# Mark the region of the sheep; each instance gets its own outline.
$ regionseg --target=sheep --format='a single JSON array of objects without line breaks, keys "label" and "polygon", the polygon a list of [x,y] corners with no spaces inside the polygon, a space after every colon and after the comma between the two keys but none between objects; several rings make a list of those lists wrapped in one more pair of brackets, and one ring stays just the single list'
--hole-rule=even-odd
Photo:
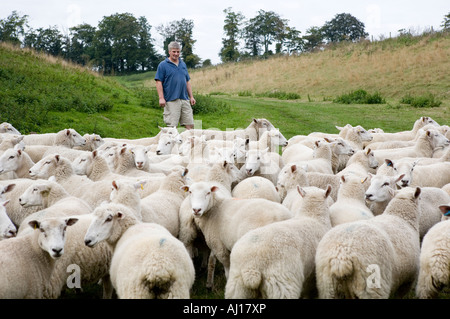
[{"label": "sheep", "polygon": [[108,137],[103,138],[104,141],[108,143],[112,142],[113,143],[121,144],[140,145],[146,146],[155,145],[158,143],[159,139],[162,134],[172,134],[176,135],[179,134],[179,133],[176,127],[163,127],[157,126],[160,130],[157,135],[151,137],[147,137],[136,139],[120,139],[116,138]]},{"label": "sheep", "polygon": [[430,124],[437,126],[440,126],[437,122],[430,117],[423,116],[414,122],[412,130],[408,131],[404,131],[392,133],[376,133],[372,134],[373,136],[371,143],[386,141],[401,140],[405,141],[414,139],[418,131],[423,127]]},{"label": "sheep", "polygon": [[159,169],[155,171],[151,172],[149,164],[147,154],[146,156],[147,151],[144,146],[137,145],[132,147],[123,147],[115,153],[117,156],[117,160],[115,168],[113,172],[123,175],[129,176],[140,177],[145,177],[149,178],[156,177],[161,177],[165,175],[170,169],[170,167],[164,167],[164,169]]},{"label": "sheep", "polygon": [[450,183],[449,183],[445,185],[441,188],[443,190],[450,195]]},{"label": "sheep", "polygon": [[[204,237],[195,221],[195,217],[192,213],[191,203],[189,194],[187,194],[180,207],[179,213],[180,225],[179,235],[178,238],[182,241],[192,259],[196,255],[196,251],[199,254],[203,253],[204,258],[203,259],[202,266],[206,265],[206,257],[208,257],[208,270],[206,286],[208,289],[213,287],[215,265],[216,259],[207,246]],[[205,179],[218,187],[217,193],[220,193],[220,197],[232,198],[232,185],[241,177],[237,168],[233,163],[225,161],[221,163],[214,163],[209,169]]]},{"label": "sheep", "polygon": [[420,269],[417,282],[415,289],[416,296],[421,299],[432,298],[436,298],[438,293],[446,286],[449,286],[450,282],[450,249],[449,251],[450,243],[450,221],[448,217],[450,214],[450,205],[448,204],[439,206],[445,220],[442,221],[433,226],[427,233],[423,239],[421,248],[420,261]]},{"label": "sheep", "polygon": [[54,269],[56,260],[64,254],[65,234],[66,227],[74,225],[78,220],[75,218],[50,218],[39,221],[30,221],[29,226],[35,230],[26,236],[17,237],[6,240],[0,241],[0,298],[19,299],[36,299],[44,298],[47,289],[51,284],[51,276]]},{"label": "sheep", "polygon": [[85,235],[85,244],[89,247],[94,247],[100,242],[105,240],[110,246],[113,251],[110,269],[110,276],[112,284],[119,298],[127,299],[138,298],[189,298],[191,289],[195,278],[195,270],[191,259],[182,243],[174,237],[163,226],[152,223],[143,223],[137,220],[134,214],[125,206],[118,204],[110,204],[97,207],[93,214],[94,218]]},{"label": "sheep", "polygon": [[30,178],[29,169],[35,164],[27,153],[23,151],[19,148],[10,148],[3,153],[0,157],[0,175],[9,172],[14,172],[14,178]]},{"label": "sheep", "polygon": [[336,202],[333,203],[330,207],[330,215],[331,223],[333,227],[340,224],[360,220],[368,219],[374,217],[374,216],[370,209],[366,206],[365,199],[365,194],[366,188],[363,183],[368,183],[366,178],[361,180],[359,177],[341,175],[341,182],[338,193]]},{"label": "sheep", "polygon": [[9,200],[5,200],[7,201],[0,201],[0,240],[11,238],[16,236],[17,232],[17,229],[10,219],[6,210],[6,206],[9,202]]},{"label": "sheep", "polygon": [[[440,188],[430,187],[421,187],[421,199],[419,203],[419,230],[421,240],[432,226],[440,221],[441,215],[439,210],[435,204],[443,204],[450,200],[450,198],[446,192]],[[393,198],[395,194],[395,185],[400,179],[401,181],[403,175],[397,176],[390,176],[377,175],[372,176],[370,185],[365,194],[366,199],[370,204],[370,208],[374,215],[383,214],[389,203]]]},{"label": "sheep", "polygon": [[251,149],[247,151],[245,164],[240,170],[248,176],[260,176],[269,179],[275,186],[277,182],[277,177],[279,173],[280,169],[279,165],[274,161],[272,159],[269,154],[268,148],[263,150]]},{"label": "sheep", "polygon": [[446,137],[436,130],[429,129],[425,131],[419,132],[419,136],[414,146],[395,149],[380,149],[375,151],[375,155],[378,161],[381,162],[388,158],[392,160],[396,160],[405,157],[426,157],[431,158],[433,155],[434,149],[438,147],[450,144],[450,141]]},{"label": "sheep", "polygon": [[[45,153],[50,154],[48,153],[57,152],[62,147],[66,149],[71,149],[76,146],[83,146],[86,144],[86,140],[77,132],[73,129],[64,129],[56,133],[38,134],[25,135],[23,139],[26,148],[25,148],[31,159],[35,162],[39,161],[43,157]],[[43,134],[48,141],[39,141]],[[37,137],[37,141],[36,142],[35,137]]]},{"label": "sheep", "polygon": [[340,176],[349,174],[353,174],[361,178],[365,178],[367,175],[367,173],[375,173],[377,168],[378,168],[379,162],[376,157],[374,153],[370,148],[365,148],[367,149],[357,151],[354,155],[352,155],[347,163],[346,167],[335,175]]},{"label": "sheep", "polygon": [[208,130],[196,129],[186,130],[179,134],[185,139],[194,136],[204,136],[208,140],[215,138],[215,139],[230,140],[230,141],[234,139],[234,137],[239,137],[245,139],[249,138],[250,141],[257,141],[263,133],[264,131],[273,129],[275,128],[271,122],[264,118],[258,119],[254,118],[248,126],[244,129],[226,130],[228,131],[211,130],[213,129]]},{"label": "sheep", "polygon": [[21,135],[20,131],[19,131],[11,124],[7,122],[4,122],[0,124],[0,134],[8,134]]},{"label": "sheep", "polygon": [[182,137],[178,134],[177,135],[171,134],[162,134],[159,139],[158,144],[156,150],[156,154],[158,155],[179,154],[179,151],[177,146],[181,145],[183,141]]},{"label": "sheep", "polygon": [[55,217],[63,215],[66,216],[88,214],[92,212],[92,207],[82,199],[72,196],[58,183],[52,180],[48,180],[46,181],[34,181],[23,193],[19,198],[19,202],[22,207],[39,207],[39,211],[35,212],[24,218],[19,227],[19,234],[21,234],[22,230],[29,230],[27,226],[30,220],[38,220],[49,217]]},{"label": "sheep", "polygon": [[288,219],[292,217],[292,213],[287,208],[280,204],[264,199],[235,199],[221,196],[217,194],[219,189],[214,183],[206,182],[196,182],[189,186],[183,186],[184,190],[189,192],[190,201],[195,222],[202,232],[205,238],[206,243],[218,260],[223,264],[226,278],[228,278],[230,263],[229,258],[230,252],[235,242],[244,234],[250,230],[272,222]]},{"label": "sheep", "polygon": [[24,136],[23,135],[3,134],[1,140],[0,147],[0,151],[3,151],[8,149],[13,148],[17,145],[19,145],[22,150],[24,145],[23,140]]},{"label": "sheep", "polygon": [[92,134],[87,134],[87,133],[82,137],[86,140],[86,144],[85,144],[81,146],[74,146],[73,148],[77,150],[92,151],[96,150],[97,149],[102,145],[105,143],[105,142],[100,135],[94,133]]},{"label": "sheep", "polygon": [[186,182],[187,169],[183,167],[175,167],[172,171],[162,182],[159,189],[155,192],[141,199],[141,207],[142,221],[156,223],[161,225],[168,229],[173,236],[177,237],[179,232],[179,210],[185,196],[184,192],[181,188]]},{"label": "sheep", "polygon": [[299,161],[295,162],[296,165],[303,166],[307,166],[307,170],[311,172],[318,172],[326,174],[333,174],[332,163],[331,165],[332,155],[332,151],[330,143],[324,140],[315,140],[315,146],[313,152],[313,159],[305,161]]},{"label": "sheep", "polygon": [[252,198],[264,198],[276,202],[280,203],[281,199],[279,194],[273,183],[266,178],[258,176],[252,176],[241,181],[233,188],[232,193],[232,197],[245,199]]},{"label": "sheep", "polygon": [[306,296],[312,296],[315,289],[315,256],[316,248],[320,240],[331,227],[328,205],[326,199],[331,191],[331,187],[324,190],[313,187],[305,189],[298,187],[298,192],[303,198],[302,205],[292,218],[284,221],[275,222],[249,231],[236,242],[231,252],[229,277],[225,289],[225,298],[263,298],[276,299],[285,298],[296,299]]},{"label": "sheep", "polygon": [[71,161],[66,158],[56,154],[46,156],[30,168],[30,176],[33,178],[40,178],[47,179],[52,176],[54,176],[56,181],[63,186],[66,191],[70,194],[86,201],[90,206],[94,208],[104,201],[108,199],[110,195],[111,187],[110,181],[106,180],[102,180],[94,182],[85,176],[80,176],[75,174]]},{"label": "sheep", "polygon": [[383,214],[370,219],[337,225],[327,232],[318,245],[315,258],[316,268],[317,287],[319,292],[319,298],[356,298],[360,299],[377,298],[386,299],[393,295],[401,296],[412,288],[419,270],[419,262],[420,248],[418,218],[419,214],[418,201],[421,192],[420,188],[405,188],[397,192]]},{"label": "sheep", "polygon": [[440,162],[428,165],[417,165],[418,161],[412,162],[408,160],[405,161],[401,159],[393,163],[391,160],[391,165],[392,171],[396,174],[404,174],[403,178],[397,183],[401,187],[413,186],[428,187],[436,187],[440,188],[450,182],[450,162]]},{"label": "sheep", "polygon": [[[278,146],[285,147],[288,145],[288,141],[281,132],[277,129],[271,129],[263,132],[258,141],[250,141],[249,139],[245,140],[248,141],[248,149],[262,149],[269,148],[270,151],[278,155]],[[283,165],[279,164],[281,166]]]}]

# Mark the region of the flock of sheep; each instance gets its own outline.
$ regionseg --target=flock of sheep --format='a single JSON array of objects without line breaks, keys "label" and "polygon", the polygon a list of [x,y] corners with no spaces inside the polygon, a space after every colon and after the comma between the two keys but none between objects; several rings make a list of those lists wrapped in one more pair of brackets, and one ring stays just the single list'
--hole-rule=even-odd
[{"label": "flock of sheep", "polygon": [[287,139],[266,119],[253,119],[247,128],[225,131],[196,129],[180,132],[176,128],[164,127],[156,136],[132,140],[101,137],[95,134],[81,135],[71,128],[55,133],[22,135],[9,123],[0,123],[0,298],[58,298],[67,286],[79,288],[98,283],[103,285],[103,298],[112,298],[114,291],[118,298],[190,298],[197,271],[193,259],[198,256],[207,270],[206,287],[213,288],[216,260],[222,263],[226,279],[225,298],[379,298],[402,297],[413,289],[417,298],[435,298],[450,281],[450,128],[428,117],[420,117],[409,131],[386,133],[379,129],[366,130],[360,126],[345,125],[335,135],[316,132]]}]

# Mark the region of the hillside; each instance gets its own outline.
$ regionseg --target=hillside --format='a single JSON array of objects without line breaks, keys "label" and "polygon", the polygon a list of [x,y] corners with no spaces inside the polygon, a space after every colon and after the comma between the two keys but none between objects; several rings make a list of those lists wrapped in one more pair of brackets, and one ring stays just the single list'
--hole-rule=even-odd
[{"label": "hillside", "polygon": [[[2,43],[0,47],[0,121],[9,122],[24,134],[32,131],[41,133],[57,131],[64,128],[71,127],[75,128],[81,133],[90,133],[94,132],[106,136],[139,137],[143,135],[155,135],[158,131],[158,125],[162,125],[162,116],[159,110],[146,107],[144,99],[137,90],[127,88],[119,83],[113,78],[101,76],[86,69],[58,58]],[[139,119],[147,119],[141,126]]]},{"label": "hillside", "polygon": [[444,100],[450,99],[450,32],[419,36],[406,36],[382,41],[344,44],[315,53],[304,53],[299,56],[281,57],[274,57],[267,60],[258,60],[224,64],[204,69],[195,70],[191,74],[194,90],[204,93],[228,93],[235,94],[242,92],[254,94],[276,91],[299,93],[304,100],[309,96],[318,100],[325,100],[347,92],[362,88],[370,92],[378,91],[383,95],[390,98],[402,98],[405,94],[418,95],[431,93]]}]

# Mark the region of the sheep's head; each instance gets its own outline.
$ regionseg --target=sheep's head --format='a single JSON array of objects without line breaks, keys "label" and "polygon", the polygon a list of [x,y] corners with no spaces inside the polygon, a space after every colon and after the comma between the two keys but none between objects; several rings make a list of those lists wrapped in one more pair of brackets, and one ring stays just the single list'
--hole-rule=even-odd
[{"label": "sheep's head", "polygon": [[214,193],[220,189],[216,186],[205,182],[198,182],[189,186],[185,185],[180,188],[189,193],[190,201],[194,217],[200,217],[204,215],[210,208],[213,200]]},{"label": "sheep's head", "polygon": [[41,221],[33,220],[29,222],[29,226],[36,230],[39,230],[40,232],[38,239],[38,243],[41,248],[49,253],[49,254],[54,260],[62,256],[64,252],[65,238],[65,232],[67,227],[75,224],[79,220],[76,218],[48,218]]},{"label": "sheep's head", "polygon": [[49,177],[54,175],[54,171],[56,167],[60,162],[61,160],[60,155],[56,154],[57,155],[49,155],[43,158],[32,166],[29,171],[29,173],[30,177],[34,179],[37,178],[45,178],[43,179],[49,178]]},{"label": "sheep's head", "polygon": [[40,183],[30,185],[25,191],[19,198],[19,202],[23,207],[40,206],[44,206],[44,197],[47,196],[51,189],[51,185],[50,182],[44,184],[39,182]]},{"label": "sheep's head", "polygon": [[10,238],[16,236],[17,230],[15,226],[7,214],[5,206],[9,203],[9,200],[1,202],[0,203],[0,238]]}]

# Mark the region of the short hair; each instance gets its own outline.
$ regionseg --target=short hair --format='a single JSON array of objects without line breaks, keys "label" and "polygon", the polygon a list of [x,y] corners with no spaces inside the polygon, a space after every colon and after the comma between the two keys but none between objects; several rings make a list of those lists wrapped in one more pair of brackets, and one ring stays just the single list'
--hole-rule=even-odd
[{"label": "short hair", "polygon": [[173,41],[169,43],[168,48],[169,51],[173,49],[181,49],[181,45],[176,41]]}]

